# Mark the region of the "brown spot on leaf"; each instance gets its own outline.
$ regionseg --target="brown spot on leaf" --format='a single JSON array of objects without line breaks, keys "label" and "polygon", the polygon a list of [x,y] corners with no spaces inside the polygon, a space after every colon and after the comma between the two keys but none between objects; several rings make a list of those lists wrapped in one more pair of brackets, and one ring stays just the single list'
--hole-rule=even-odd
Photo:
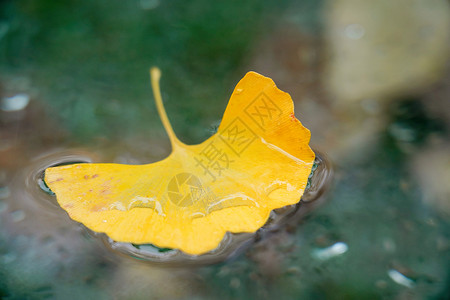
[{"label": "brown spot on leaf", "polygon": [[96,212],[104,210],[104,205],[102,204],[98,204],[96,205],[91,208],[91,210],[92,212]]},{"label": "brown spot on leaf", "polygon": [[62,178],[57,178],[56,180],[52,181],[48,181],[49,184],[56,182],[62,181],[64,179]]},{"label": "brown spot on leaf", "polygon": [[111,190],[109,189],[105,189],[100,192],[102,195],[106,195],[111,193]]},{"label": "brown spot on leaf", "polygon": [[291,113],[290,115],[291,121],[292,121],[298,122],[298,118],[297,120],[294,114],[295,113]]}]

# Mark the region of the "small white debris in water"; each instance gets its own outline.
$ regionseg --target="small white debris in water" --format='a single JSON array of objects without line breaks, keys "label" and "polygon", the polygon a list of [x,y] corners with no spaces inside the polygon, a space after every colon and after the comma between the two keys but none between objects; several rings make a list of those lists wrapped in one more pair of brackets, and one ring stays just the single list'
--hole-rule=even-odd
[{"label": "small white debris in water", "polygon": [[25,219],[25,213],[21,210],[18,210],[11,212],[11,216],[14,222],[19,222]]},{"label": "small white debris in water", "polygon": [[312,256],[318,259],[323,260],[327,260],[336,256],[342,255],[343,254],[348,251],[348,246],[346,243],[342,242],[338,242],[327,248],[320,249],[316,249],[312,252]]},{"label": "small white debris in water", "polygon": [[107,223],[107,220],[102,220],[103,223]]},{"label": "small white debris in water", "polygon": [[349,38],[355,40],[361,39],[365,34],[365,28],[360,24],[351,24],[347,26],[346,27],[344,30],[345,35]]},{"label": "small white debris in water", "polygon": [[394,269],[390,269],[388,272],[389,277],[395,282],[401,285],[405,286],[409,288],[413,288],[415,285],[414,281],[404,275],[398,271]]},{"label": "small white debris in water", "polygon": [[22,93],[14,96],[10,97],[3,98],[1,102],[0,103],[0,109],[7,112],[18,111],[23,110],[28,104],[30,100],[30,99],[29,95]]}]

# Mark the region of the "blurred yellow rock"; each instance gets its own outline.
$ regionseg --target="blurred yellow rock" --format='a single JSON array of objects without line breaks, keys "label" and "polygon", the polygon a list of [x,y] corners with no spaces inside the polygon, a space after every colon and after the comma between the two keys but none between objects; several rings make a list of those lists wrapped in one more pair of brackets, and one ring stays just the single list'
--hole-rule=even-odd
[{"label": "blurred yellow rock", "polygon": [[336,98],[337,102],[359,100],[374,97],[389,98],[411,92],[427,86],[440,77],[449,56],[450,18],[449,2],[445,0],[399,0],[395,1],[387,0],[370,1],[352,0],[334,0],[328,2],[325,12],[326,18],[325,32],[330,60],[327,66],[325,81],[326,87],[331,97]]}]

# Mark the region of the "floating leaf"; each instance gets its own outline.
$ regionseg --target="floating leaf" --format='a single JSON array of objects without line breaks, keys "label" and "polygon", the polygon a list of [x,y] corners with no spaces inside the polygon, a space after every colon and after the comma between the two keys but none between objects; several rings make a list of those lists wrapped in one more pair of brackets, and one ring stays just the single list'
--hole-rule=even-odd
[{"label": "floating leaf", "polygon": [[205,253],[216,248],[226,232],[254,232],[264,225],[273,209],[297,203],[303,194],[314,160],[314,154],[308,145],[311,133],[294,117],[292,100],[288,94],[278,89],[271,79],[250,71],[236,86],[217,132],[203,143],[196,145],[185,145],[175,136],[164,109],[159,88],[159,69],[151,69],[152,83],[158,111],[172,144],[172,152],[165,160],[145,165],[99,164],[76,164],[48,168],[45,173],[45,181],[56,195],[60,206],[67,211],[71,218],[98,232],[104,232],[115,241],[139,244],[150,243],[162,248],[176,248],[193,255]]}]

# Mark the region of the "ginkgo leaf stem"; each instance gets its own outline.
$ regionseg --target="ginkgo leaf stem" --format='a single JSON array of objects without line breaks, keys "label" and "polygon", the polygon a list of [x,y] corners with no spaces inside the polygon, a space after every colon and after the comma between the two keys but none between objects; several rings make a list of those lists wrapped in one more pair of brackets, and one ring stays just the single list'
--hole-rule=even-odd
[{"label": "ginkgo leaf stem", "polygon": [[160,69],[156,67],[152,67],[150,70],[151,83],[156,104],[158,112],[164,127],[168,135],[171,142],[173,148],[182,143],[176,136],[171,125],[166,113],[163,103],[160,89],[159,80],[160,82],[161,73]]}]

